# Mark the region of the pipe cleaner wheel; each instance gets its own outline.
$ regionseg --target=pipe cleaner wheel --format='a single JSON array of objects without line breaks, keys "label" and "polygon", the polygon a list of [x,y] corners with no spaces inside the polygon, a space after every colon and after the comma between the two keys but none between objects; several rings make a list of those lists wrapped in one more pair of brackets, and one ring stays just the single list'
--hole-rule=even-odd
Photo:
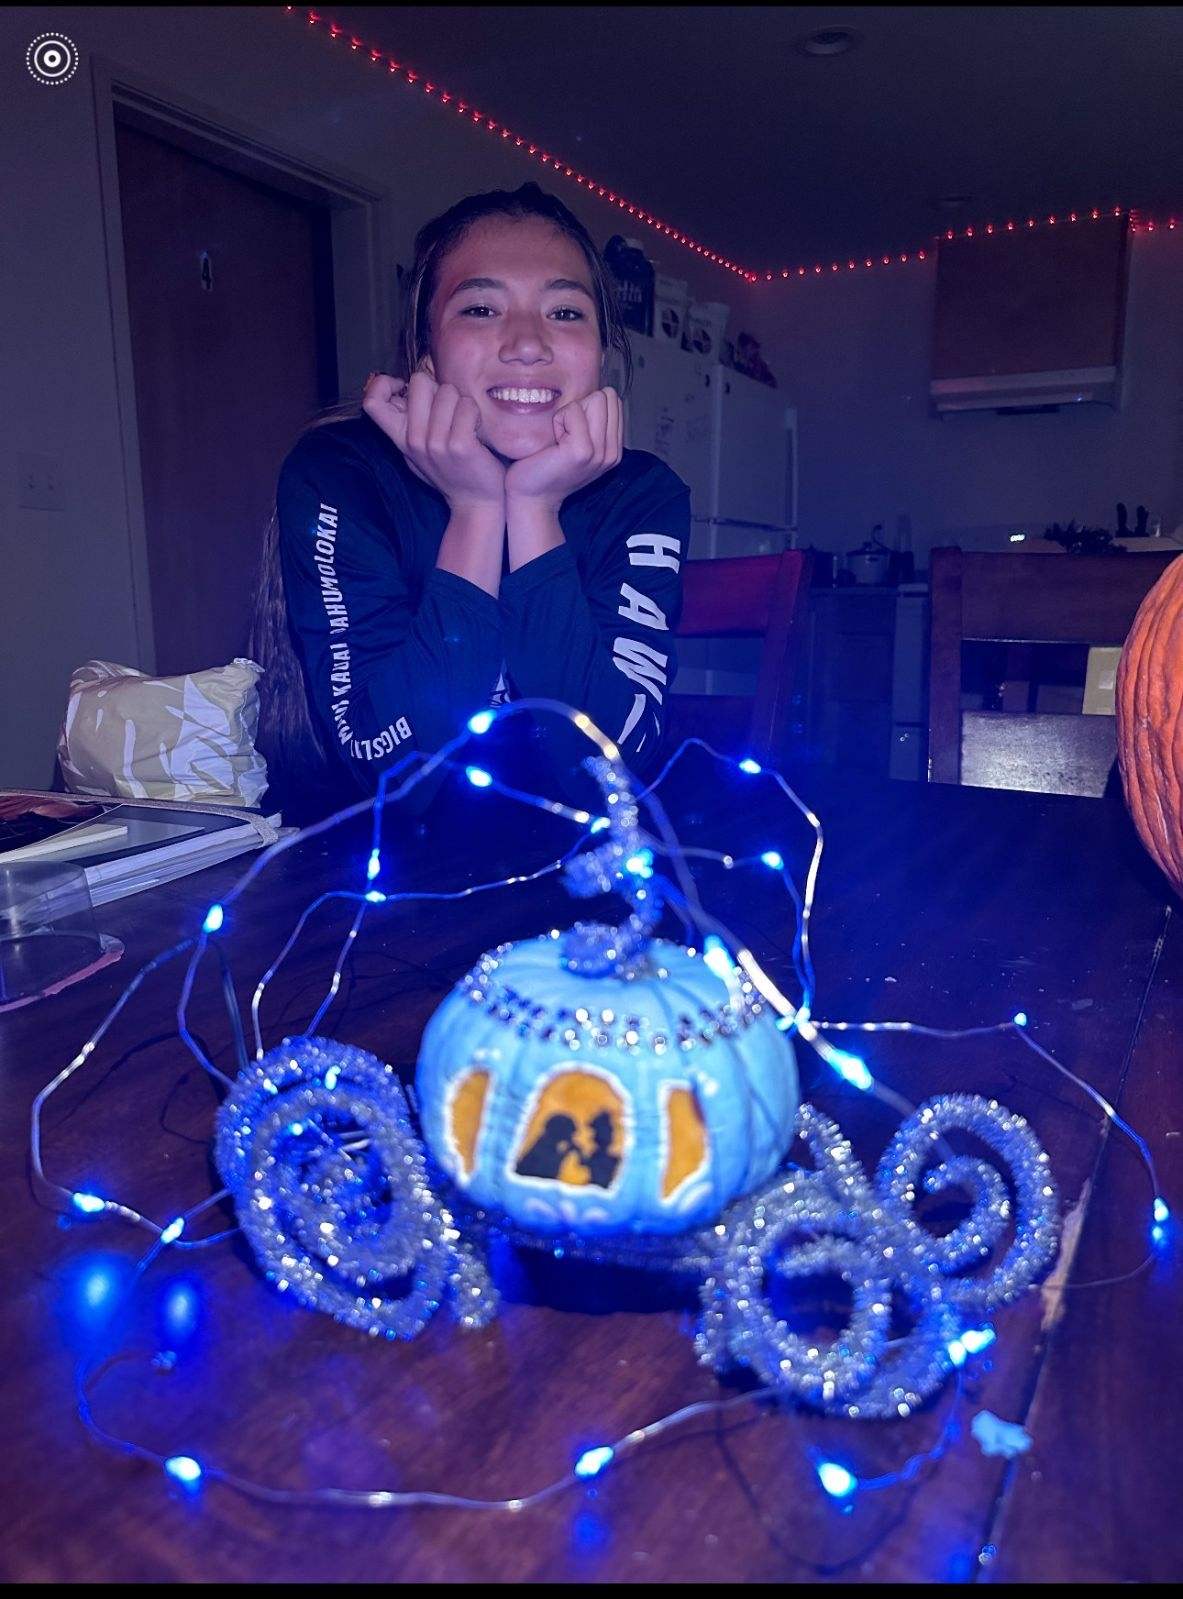
[{"label": "pipe cleaner wheel", "polygon": [[[802,1105],[797,1126],[814,1159],[814,1170],[794,1170],[764,1192],[734,1205],[715,1232],[721,1240],[702,1290],[703,1318],[697,1342],[700,1358],[709,1365],[749,1365],[768,1385],[823,1409],[856,1417],[906,1416],[941,1386],[954,1363],[950,1348],[970,1318],[1010,1301],[1048,1269],[1057,1251],[1059,1236],[1056,1192],[1044,1153],[1025,1122],[991,1101],[968,1095],[947,1095],[924,1104],[902,1125],[885,1151],[872,1186],[837,1125],[808,1105]],[[852,1316],[835,1341],[823,1344],[792,1331],[773,1309],[769,1277],[796,1278],[824,1273],[838,1275],[852,1292]],[[970,1193],[970,1215],[942,1239],[926,1232],[911,1214],[919,1181],[932,1194],[956,1186]],[[958,1129],[980,1138],[1008,1163],[1018,1203],[1013,1212],[1007,1186],[997,1169],[971,1157],[954,1157],[925,1172],[945,1133]],[[1014,1236],[1002,1259],[986,1276],[958,1276],[963,1267],[981,1263],[999,1243],[1013,1219]],[[914,1319],[910,1333],[888,1341],[894,1293]]]},{"label": "pipe cleaner wheel", "polygon": [[467,1326],[482,1326],[493,1314],[497,1303],[482,1262],[458,1234],[451,1216],[432,1191],[403,1090],[393,1069],[365,1051],[322,1038],[291,1039],[242,1072],[218,1113],[215,1153],[218,1169],[234,1197],[241,1226],[269,1279],[303,1303],[377,1336],[413,1338],[449,1294],[458,1319]]},{"label": "pipe cleaner wheel", "polygon": [[[926,1102],[901,1126],[885,1150],[877,1174],[878,1188],[893,1201],[893,1213],[905,1245],[905,1267],[912,1292],[922,1296],[935,1282],[965,1316],[982,1315],[1014,1300],[1044,1274],[1056,1256],[1059,1239],[1058,1196],[1047,1153],[1041,1148],[1027,1121],[990,1099],[952,1093]],[[972,1194],[971,1214],[942,1239],[922,1229],[911,1214],[920,1181],[930,1195],[955,1185]],[[925,1170],[945,1134],[957,1129],[974,1135],[1009,1165],[1015,1192],[1014,1214],[1005,1184],[996,1168],[970,1157],[957,1157]],[[958,1277],[949,1275],[992,1254],[1013,1220],[1014,1236],[1001,1261],[985,1276]]]}]

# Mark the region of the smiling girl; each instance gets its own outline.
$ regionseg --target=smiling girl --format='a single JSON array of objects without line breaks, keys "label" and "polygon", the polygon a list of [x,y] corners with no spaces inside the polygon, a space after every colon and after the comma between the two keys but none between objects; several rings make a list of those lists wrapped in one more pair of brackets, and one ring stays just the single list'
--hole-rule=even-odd
[{"label": "smiling girl", "polygon": [[[425,226],[417,237],[403,336],[403,364],[410,380],[372,373],[359,405],[339,407],[306,430],[282,464],[252,643],[265,668],[262,743],[289,775],[317,764],[356,792],[374,788],[379,771],[414,751],[433,752],[457,734],[476,711],[509,698],[551,696],[586,712],[620,747],[628,765],[644,775],[660,753],[665,695],[674,674],[673,634],[681,606],[680,570],[689,534],[689,490],[656,456],[622,448],[621,396],[604,382],[604,359],[615,349],[631,372],[629,349],[605,268],[586,230],[562,203],[530,182],[516,191],[471,196]],[[552,737],[550,718],[537,729],[552,758],[567,766],[591,751]]]}]

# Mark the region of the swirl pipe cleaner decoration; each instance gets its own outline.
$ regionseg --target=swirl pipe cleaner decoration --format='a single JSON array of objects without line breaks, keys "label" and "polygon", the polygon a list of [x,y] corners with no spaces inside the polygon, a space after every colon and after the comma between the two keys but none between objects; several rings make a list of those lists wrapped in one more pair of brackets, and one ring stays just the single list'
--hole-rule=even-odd
[{"label": "swirl pipe cleaner decoration", "polygon": [[[1154,1185],[1152,1243],[1164,1243],[1169,1219],[1149,1149],[1106,1100],[1028,1037],[1025,1013],[993,1026],[941,1031],[910,1022],[852,1023],[815,1020],[809,926],[823,844],[821,824],[776,772],[767,773],[815,831],[815,847],[800,894],[776,849],[749,858],[679,845],[655,792],[683,751],[700,740],[687,740],[639,797],[615,747],[584,714],[548,700],[524,700],[473,716],[466,731],[431,757],[410,757],[381,776],[378,794],[267,848],[205,917],[200,932],[147,962],[76,1056],[35,1098],[31,1132],[33,1180],[40,1198],[84,1216],[117,1215],[154,1235],[132,1285],[164,1250],[208,1248],[231,1233],[193,1238],[191,1223],[229,1194],[256,1258],[277,1289],[374,1337],[413,1338],[445,1302],[464,1328],[481,1328],[498,1310],[485,1253],[494,1238],[583,1260],[697,1275],[703,1308],[695,1348],[711,1368],[749,1367],[761,1386],[731,1398],[693,1404],[583,1454],[566,1477],[520,1499],[474,1500],[443,1492],[271,1488],[182,1455],[164,1456],[106,1432],[93,1416],[93,1391],[113,1360],[83,1362],[76,1375],[80,1416],[98,1440],[155,1463],[188,1488],[214,1478],[268,1502],[386,1507],[426,1504],[519,1511],[603,1470],[616,1458],[694,1415],[762,1400],[792,1399],[822,1413],[864,1418],[907,1417],[953,1375],[954,1397],[936,1442],[890,1475],[860,1481],[847,1467],[815,1457],[818,1484],[835,1501],[908,1479],[952,1444],[962,1365],[995,1339],[984,1319],[1035,1284],[1050,1268],[1058,1246],[1057,1194],[1048,1158],[1024,1119],[977,1095],[944,1094],[917,1108],[874,1078],[863,1059],[828,1042],[826,1031],[899,1029],[947,1039],[996,1032],[1018,1038],[1090,1096],[1137,1147]],[[530,1049],[552,1048],[616,1093],[628,1072],[647,1083],[663,1057],[672,1057],[689,1097],[715,1093],[706,1067],[720,1050],[752,1049],[774,1020],[781,1079],[759,1080],[745,1114],[754,1137],[784,1138],[770,1177],[745,1186],[699,1224],[653,1232],[644,1220],[617,1227],[606,1208],[547,1210],[539,1227],[477,1199],[474,1173],[487,1137],[478,1113],[471,1149],[460,1135],[424,1140],[394,1069],[360,1048],[317,1034],[368,913],[406,901],[454,900],[558,872],[575,898],[618,892],[628,907],[621,924],[581,923],[533,943],[556,954],[564,982],[614,985],[628,996],[674,989],[671,951],[718,1000],[678,1019],[559,1008],[498,982],[515,945],[487,954],[441,1007],[426,1033],[420,1071],[428,1064],[428,1036],[463,999]],[[45,1175],[40,1120],[47,1099],[89,1061],[111,1024],[149,973],[187,954],[178,1007],[178,1036],[227,1093],[216,1116],[215,1160],[226,1188],[162,1224],[113,1199],[67,1188]],[[527,712],[555,713],[573,721],[600,751],[586,763],[604,793],[603,817],[508,788],[480,766],[463,767],[470,782],[570,820],[583,830],[570,850],[539,870],[444,893],[381,890],[381,813],[502,717]],[[253,1059],[249,1058],[229,967],[218,936],[247,887],[285,850],[371,809],[374,825],[364,887],[323,893],[307,907],[252,995]],[[697,856],[731,869],[760,865],[780,876],[797,909],[793,961],[803,994],[795,1007],[748,948],[704,908],[686,863]],[[266,1050],[260,1013],[266,990],[316,909],[332,898],[357,904],[324,997],[304,1032]],[[793,1039],[807,1045],[847,1084],[882,1099],[905,1117],[869,1179],[836,1124],[810,1104],[797,1104]],[[839,1276],[853,1296],[849,1325],[829,1344],[796,1335],[773,1309],[773,1284],[822,1273]],[[240,1067],[234,1081],[219,1070],[189,1030],[186,1011],[200,962],[213,945]],[[602,1108],[593,1154],[569,1136],[564,1157],[616,1172],[597,1181],[608,1194],[630,1157]],[[661,1195],[716,1192],[714,1122],[685,1121],[706,1188],[675,1172]],[[943,1238],[927,1232],[913,1213],[919,1192],[968,1194],[970,1212]],[[993,1164],[949,1150],[947,1134],[968,1133],[1009,1167],[1010,1187]],[[505,1167],[499,1180],[565,1183],[538,1168],[537,1146]],[[519,1133],[562,1085],[553,1070],[540,1089],[528,1083]],[[661,944],[655,932],[666,908],[682,919],[697,948]],[[506,1088],[474,1070],[467,1088],[505,1117]],[[793,1134],[805,1143],[808,1167],[786,1160]],[[748,759],[726,763],[749,779],[763,770]],[[642,829],[639,802],[647,804],[656,832]],[[911,1330],[891,1338],[895,1309]],[[671,878],[656,874],[656,857],[668,860]]]}]

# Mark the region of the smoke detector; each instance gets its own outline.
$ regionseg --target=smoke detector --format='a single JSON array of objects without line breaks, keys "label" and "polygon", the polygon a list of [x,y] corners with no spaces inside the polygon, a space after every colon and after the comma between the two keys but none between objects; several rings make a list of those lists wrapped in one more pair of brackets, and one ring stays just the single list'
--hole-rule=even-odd
[{"label": "smoke detector", "polygon": [[834,56],[848,52],[859,42],[860,36],[855,30],[847,27],[836,26],[815,30],[803,36],[796,41],[796,46],[802,53],[816,57],[825,57]]}]

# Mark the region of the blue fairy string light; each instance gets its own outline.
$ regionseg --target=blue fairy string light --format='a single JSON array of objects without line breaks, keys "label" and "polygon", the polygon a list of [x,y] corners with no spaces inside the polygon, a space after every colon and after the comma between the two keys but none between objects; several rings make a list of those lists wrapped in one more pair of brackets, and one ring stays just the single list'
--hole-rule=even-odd
[{"label": "blue fairy string light", "polygon": [[[482,1499],[435,1490],[344,1489],[333,1486],[305,1489],[283,1489],[228,1471],[215,1462],[184,1453],[165,1454],[109,1432],[94,1416],[93,1402],[98,1385],[114,1365],[138,1358],[130,1353],[103,1360],[96,1355],[78,1364],[75,1381],[78,1417],[95,1440],[113,1450],[156,1466],[170,1479],[192,1492],[216,1481],[250,1499],[277,1506],[387,1510],[430,1507],[517,1514],[537,1506],[570,1489],[584,1486],[649,1442],[703,1416],[717,1416],[758,1405],[771,1406],[777,1395],[763,1387],[725,1398],[694,1401],[610,1442],[582,1451],[567,1474],[531,1492],[510,1498]],[[955,1409],[961,1393],[958,1379],[949,1412],[935,1445],[912,1456],[895,1472],[861,1480],[849,1473],[855,1490],[883,1489],[914,1476],[923,1464],[939,1459],[956,1434]],[[155,1252],[155,1247],[138,1265],[125,1292],[124,1309]]]},{"label": "blue fairy string light", "polygon": [[[776,772],[769,774],[815,830],[816,840],[798,920],[798,942],[808,962],[808,924],[823,842],[820,823],[814,814],[799,799]],[[378,799],[374,806],[375,837],[377,838],[379,811],[388,798],[396,798],[408,791],[421,778],[438,765],[449,759],[449,752],[461,743],[462,739],[458,739],[443,751],[423,764],[418,773],[413,775],[393,794],[388,794],[389,780],[411,761],[409,757],[399,767],[382,774]],[[856,1086],[866,1087],[869,1072],[864,1063],[844,1052],[827,1050],[823,1044],[818,1050],[835,1070],[848,1081],[854,1081]],[[361,802],[335,817],[305,830],[299,837],[313,836],[337,821],[353,815],[366,808],[366,802]],[[672,758],[646,793],[651,793],[684,750],[696,744],[701,746],[718,759],[725,760],[701,740],[689,740]],[[264,860],[256,860],[228,897],[228,901],[240,894],[246,885],[262,868]],[[182,1021],[196,961],[200,957],[201,949],[199,945],[186,976],[186,986],[179,1009],[179,1015]],[[208,1061],[184,1029],[182,1035],[202,1063],[224,1082],[229,1081]],[[270,858],[299,840],[295,836],[271,846],[264,854]],[[894,1098],[877,1085],[875,1091],[902,1109],[911,1109],[907,1102]],[[727,762],[749,773],[755,768],[761,770],[757,763],[750,761],[744,762]],[[334,982],[330,989],[330,1000],[339,980],[339,964],[334,970]],[[812,1035],[803,1034],[818,1047],[820,1029],[812,1031]],[[869,1028],[896,1025],[910,1029],[913,1024],[864,1024]],[[352,938],[356,936],[356,928],[352,928],[343,950],[343,957]],[[800,1022],[800,1010],[807,1009],[804,1004],[792,1017],[794,1024]],[[963,1032],[948,1029],[945,1036],[964,1036]],[[579,726],[588,720],[577,715],[574,719]],[[261,1041],[256,1035],[256,1052],[261,1048]],[[1108,1113],[1112,1114],[1112,1108],[1100,1101]],[[504,883],[522,880],[511,878],[500,880]],[[592,826],[599,826],[602,819],[598,819]],[[1059,1063],[1053,1062],[1058,1069],[1067,1070],[1059,1067]],[[830,1024],[839,1027],[847,1024]],[[323,1015],[323,1008],[317,1015]],[[698,851],[702,855],[708,852]],[[379,903],[375,899],[370,903]],[[1082,1087],[1088,1087],[1081,1082]]]},{"label": "blue fairy string light", "polygon": [[615,1449],[611,1446],[598,1446],[583,1453],[576,1462],[574,1469],[575,1475],[582,1479],[595,1478],[615,1459]]},{"label": "blue fairy string light", "polygon": [[[1148,1173],[1153,1193],[1151,1239],[1157,1246],[1166,1238],[1160,1224],[1169,1217],[1169,1210],[1159,1191],[1159,1178],[1153,1154],[1145,1140],[1116,1110],[1098,1090],[1062,1063],[1032,1037],[1028,1013],[1020,1011],[1009,1021],[966,1029],[940,1029],[905,1020],[895,1021],[857,1022],[813,1020],[819,1032],[892,1032],[944,1039],[959,1039],[996,1033],[1013,1035],[1095,1102],[1106,1117],[1135,1147]],[[1101,1279],[1094,1282],[1069,1284],[1059,1291],[1072,1291],[1087,1287],[1106,1286],[1127,1280],[1148,1265],[1153,1257],[1149,1254],[1136,1269],[1120,1277]]]},{"label": "blue fairy string light", "polygon": [[[815,830],[816,840],[798,920],[798,942],[808,962],[808,924],[823,842],[820,823],[814,814],[799,799],[776,772],[769,774]],[[815,1046],[832,1067],[846,1080],[866,1090],[870,1073],[864,1062],[846,1052],[830,1050],[820,1039],[820,1029],[812,1028],[807,1032],[802,1028],[802,1035]],[[378,799],[374,806],[375,838],[378,836],[378,818],[380,809],[388,797],[393,799],[408,791],[421,778],[438,765],[450,758],[450,752],[463,741],[458,739],[443,751],[423,764],[417,774],[406,780],[394,794],[388,794],[389,780],[410,762],[409,756],[399,767],[382,774]],[[201,1062],[216,1077],[225,1083],[230,1082],[205,1057],[185,1028],[183,1020],[196,963],[200,958],[203,946],[199,943],[186,974],[186,982],[178,1012],[182,1030],[182,1036]],[[340,814],[304,831],[300,838],[312,836],[324,830],[326,826],[353,815],[366,808],[366,802],[361,802]],[[720,756],[701,740],[689,740],[672,758],[646,793],[651,793],[684,750],[696,744],[701,746],[718,759],[727,759]],[[227,902],[240,894],[245,886],[262,868],[264,861],[257,859],[227,897]],[[263,854],[269,858],[298,841],[298,837],[291,837],[272,846]],[[875,1084],[875,1091],[902,1109],[911,1110],[910,1105]],[[804,1005],[794,1012],[785,1000],[785,1010],[793,1025],[801,1026],[801,1011],[808,1008]],[[759,765],[751,760],[744,762],[728,762],[750,774]],[[331,1001],[340,979],[340,960],[334,970],[333,982],[327,999]],[[898,1026],[914,1030],[913,1024],[862,1024],[869,1030],[878,1027]],[[351,928],[342,952],[342,960],[352,940],[356,936],[358,924]],[[1107,1114],[1115,1115],[1107,1103],[1096,1096]],[[946,1030],[945,1036],[963,1036],[965,1031]],[[579,726],[587,723],[587,719],[577,715],[573,718]],[[258,1036],[256,1011],[256,1053],[261,1047],[261,1041]],[[1088,1086],[1076,1077],[1072,1078],[1088,1091]],[[1052,1061],[1056,1067],[1071,1076],[1058,1062]],[[522,880],[511,878],[499,880],[503,883]],[[317,1014],[317,1021],[324,1014],[324,1005]],[[1142,1143],[1143,1156],[1150,1158]],[[831,1025],[839,1028],[847,1024],[836,1023]],[[592,826],[599,826],[600,818]],[[370,903],[381,902],[371,899]],[[708,852],[694,852],[704,854]]]},{"label": "blue fairy string light", "polygon": [[853,1509],[856,1497],[880,1491],[914,1479],[925,1466],[932,1465],[941,1459],[960,1435],[957,1410],[961,1395],[961,1372],[957,1370],[952,1401],[945,1422],[935,1443],[929,1449],[913,1454],[895,1471],[861,1479],[844,1464],[824,1457],[815,1450],[812,1455],[814,1467],[820,1485],[829,1498],[837,1502],[843,1512],[848,1513]]},{"label": "blue fairy string light", "polygon": [[823,1459],[817,1462],[816,1469],[819,1480],[824,1490],[831,1498],[846,1499],[853,1495],[859,1487],[859,1479],[845,1467],[839,1463]]},{"label": "blue fairy string light", "polygon": [[[376,800],[361,802],[301,832],[282,839],[261,853],[220,903],[208,911],[198,940],[187,940],[149,964],[137,975],[101,1026],[66,1069],[44,1089],[33,1107],[34,1175],[42,1190],[64,1197],[79,1213],[116,1214],[150,1228],[157,1236],[144,1261],[153,1260],[163,1247],[203,1247],[233,1234],[232,1228],[205,1239],[184,1236],[190,1219],[226,1196],[225,1190],[162,1226],[113,1201],[86,1193],[76,1193],[46,1180],[40,1157],[40,1113],[46,1099],[87,1060],[111,1021],[149,970],[183,952],[190,951],[178,1012],[178,1027],[184,1041],[205,1068],[228,1087],[231,1083],[200,1050],[185,1025],[186,1010],[198,966],[212,938],[224,926],[226,911],[279,853],[371,808],[375,836],[365,875],[370,883],[380,872],[380,816],[387,803],[400,797],[441,765],[455,765],[453,758],[469,734],[477,736],[487,731],[499,713],[479,713],[479,722],[431,758],[409,757],[382,775]],[[639,799],[648,799],[658,825],[658,835],[644,841],[641,848],[649,853],[643,867],[651,871],[654,850],[668,854],[681,890],[662,883],[672,906],[699,927],[705,945],[713,937],[729,963],[734,954],[735,969],[745,974],[781,1013],[782,1020],[792,1026],[843,1079],[911,1111],[912,1107],[873,1079],[864,1061],[829,1044],[822,1033],[855,1025],[842,1023],[816,1023],[809,1012],[813,984],[808,934],[823,841],[820,821],[801,802],[777,772],[766,773],[753,759],[727,763],[747,778],[765,775],[774,781],[815,831],[815,844],[803,892],[798,898],[779,851],[769,849],[758,859],[766,868],[778,871],[794,899],[798,914],[794,961],[808,973],[808,984],[803,982],[803,1003],[795,1008],[765,972],[753,954],[703,910],[695,885],[684,869],[683,856],[715,853],[679,849],[653,792],[685,748],[697,743],[721,760],[702,740],[692,740],[682,747]],[[692,1414],[729,1408],[734,1404],[777,1396],[773,1387],[761,1388],[733,1400],[700,1402],[626,1435],[624,1439],[583,1452],[571,1476],[531,1496],[507,1501],[472,1501],[445,1494],[402,1494],[379,1491],[367,1494],[347,1494],[335,1489],[311,1490],[305,1494],[289,1494],[245,1482],[207,1466],[198,1466],[191,1456],[159,1456],[101,1433],[89,1409],[89,1389],[80,1392],[80,1414],[98,1437],[136,1454],[157,1460],[171,1476],[184,1480],[170,1465],[182,1460],[197,1468],[198,1477],[215,1477],[272,1502],[357,1503],[377,1508],[416,1503],[430,1503],[519,1510],[590,1474],[594,1462],[601,1471],[626,1451]],[[581,837],[568,856],[526,876],[504,878],[453,894],[384,894],[372,889],[362,896],[322,895],[304,914],[297,928],[297,937],[313,908],[332,896],[362,899],[327,996],[313,1019],[321,1018],[337,989],[340,966],[352,944],[368,906],[420,899],[459,898],[465,894],[527,880],[562,868],[584,842]],[[987,1346],[993,1331],[962,1326],[959,1317],[940,1319],[933,1333],[933,1360],[954,1374],[970,1355]],[[489,776],[488,784],[479,784],[587,826],[588,833],[613,830],[611,817],[594,817],[534,795],[524,795],[505,786],[483,768],[464,768]],[[518,702],[503,709],[509,714],[540,708],[561,711],[600,743],[603,759],[611,764],[619,760],[619,751],[581,714],[542,702]],[[975,1175],[968,1161],[959,1168],[947,1163],[972,1188],[976,1180],[975,1217],[980,1220],[991,1206],[997,1208],[999,1189],[988,1174]],[[865,1031],[896,1029],[952,1037],[1027,1027],[1027,1017],[1020,1012],[1011,1022],[997,1027],[942,1031],[908,1023],[857,1024]],[[1121,1121],[1105,1100],[1022,1033],[1023,1039],[1091,1095],[1115,1121]],[[935,1457],[934,1450],[913,1458],[904,1471],[881,1479],[860,1480],[850,1473],[858,1491],[901,1479],[916,1462]],[[1166,1203],[1158,1194],[1155,1180],[1154,1226],[1161,1231],[1170,1215]],[[330,1095],[337,1085],[341,1069],[334,1064],[323,1073],[321,1089]],[[916,1244],[918,1269],[931,1269],[940,1263],[929,1259],[925,1268],[920,1259],[926,1248],[931,1257],[937,1242],[929,1238],[924,1245]],[[258,1060],[263,1054],[257,1003],[252,1007]],[[925,1133],[933,1147],[943,1155],[939,1127]],[[1154,1177],[1152,1160],[1143,1140],[1120,1123],[1138,1143]],[[271,977],[294,943],[291,939],[266,976]],[[644,882],[644,872],[631,871],[627,876]],[[362,1138],[353,1148],[359,1154],[368,1142]],[[715,856],[726,865],[735,863],[730,856]],[[225,957],[218,940],[216,946],[225,971]],[[417,760],[419,764],[407,777],[402,774]],[[909,1406],[896,1406],[896,1414],[906,1413]],[[954,1233],[960,1238],[965,1225]]]}]

